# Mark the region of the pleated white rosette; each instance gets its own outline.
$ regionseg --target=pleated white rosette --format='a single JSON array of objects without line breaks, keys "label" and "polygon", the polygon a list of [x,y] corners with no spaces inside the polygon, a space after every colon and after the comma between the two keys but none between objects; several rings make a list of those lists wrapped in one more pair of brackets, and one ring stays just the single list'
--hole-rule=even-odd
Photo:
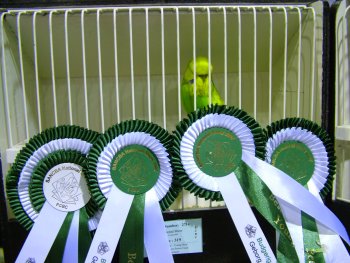
[{"label": "pleated white rosette", "polygon": [[162,200],[168,192],[172,183],[172,170],[169,157],[165,147],[161,144],[159,140],[149,134],[142,132],[131,132],[126,134],[120,135],[107,145],[101,153],[97,166],[97,180],[102,193],[108,199],[112,188],[114,184],[111,176],[110,169],[113,157],[121,150],[125,147],[131,145],[141,145],[146,147],[152,151],[156,156],[158,160],[160,168],[160,172],[159,177],[155,185],[148,191],[152,191],[156,196],[158,202]]},{"label": "pleated white rosette", "polygon": [[[154,124],[138,120],[123,122],[105,133],[105,139],[100,139],[92,150],[93,154],[89,156],[91,165],[90,169],[89,181],[92,182],[92,194],[100,207],[105,207],[87,257],[85,262],[90,262],[95,259],[111,261],[118,243],[130,209],[136,193],[129,193],[120,188],[111,177],[119,174],[112,175],[111,169],[114,158],[124,150],[132,147],[139,146],[144,147],[154,155],[159,165],[159,174],[155,184],[145,191],[144,222],[144,245],[150,262],[173,262],[173,259],[170,248],[161,211],[167,207],[175,198],[178,192],[174,187],[172,171],[169,155],[169,149],[171,137],[165,130]],[[102,243],[109,248],[102,254],[97,253]]]},{"label": "pleated white rosette", "polygon": [[[18,184],[18,188],[19,198],[24,209],[28,216],[35,222],[35,221],[39,215],[39,212],[35,210],[32,203],[30,199],[29,186],[31,182],[32,175],[35,168],[41,160],[51,153],[61,150],[75,150],[80,152],[85,155],[87,155],[92,145],[91,143],[84,141],[80,139],[70,138],[64,138],[51,141],[45,144],[35,151],[30,157],[24,166],[20,174]],[[96,229],[96,218],[90,218],[91,222],[90,226],[92,227],[90,230]]]},{"label": "pleated white rosette", "polygon": [[[246,154],[254,156],[256,150],[253,133],[243,121],[236,117],[224,114],[210,113],[192,123],[186,130],[181,138],[180,149],[181,162],[186,173],[193,184],[200,188],[214,192],[220,192],[225,202],[248,255],[251,261],[254,262],[259,259],[268,262],[276,262],[275,256],[260,226],[253,213],[242,188],[233,170],[224,175],[216,176],[210,175],[204,172],[195,159],[196,143],[203,132],[209,131],[213,128],[222,128],[226,130],[219,130],[218,133],[224,133],[233,134],[237,138],[242,149],[242,154]],[[264,253],[258,252],[251,248],[260,243],[260,247],[264,247]],[[254,235],[249,233],[250,229],[253,229]],[[210,136],[210,133],[203,136]],[[224,156],[224,158],[229,158],[229,156]],[[215,161],[220,163],[220,160]]]},{"label": "pleated white rosette", "polygon": [[[60,155],[70,152],[76,152],[77,156],[81,156],[80,159],[87,155],[98,133],[76,126],[59,126],[59,127],[48,129],[33,137],[20,152],[17,156],[14,164],[9,173],[7,180],[7,190],[10,196],[10,204],[19,222],[26,228],[31,230],[17,258],[16,262],[24,262],[30,257],[40,262],[45,260],[51,249],[56,250],[61,248],[52,247],[55,240],[69,212],[74,210],[63,211],[54,207],[53,201],[49,201],[43,197],[32,196],[31,191],[33,175],[36,174],[38,169],[42,169],[45,162],[47,166],[47,159],[60,153]],[[84,219],[80,219],[80,208],[89,202],[90,198],[85,179],[81,177],[79,173],[73,176],[80,181],[78,186],[84,197],[79,197],[80,205],[70,207],[76,209],[68,231],[62,262],[68,262],[75,259],[78,261],[78,251],[70,249],[73,247],[79,247],[79,227],[86,221],[85,225],[89,231],[95,230],[98,223],[98,213],[94,216],[84,213]],[[73,166],[78,170],[82,171],[82,167],[66,159],[65,163]],[[39,207],[40,211],[37,210],[33,204],[34,199],[41,199]],[[47,232],[42,230],[50,228],[51,231]],[[94,213],[97,211],[93,209],[89,211]],[[62,166],[59,162],[54,165]],[[52,167],[47,167],[48,170]],[[90,210],[93,206],[90,205]]]},{"label": "pleated white rosette", "polygon": [[307,130],[300,127],[293,127],[278,131],[273,137],[268,139],[266,146],[266,161],[271,164],[271,159],[272,155],[275,151],[278,146],[287,141],[298,141],[306,145],[311,152],[314,159],[314,171],[311,178],[307,183],[307,187],[312,194],[319,197],[319,194],[323,188],[324,188],[329,176],[328,169],[328,154],[324,145],[322,141],[315,135],[311,132]]},{"label": "pleated white rosette", "polygon": [[[305,185],[311,194],[323,205],[322,197],[328,193],[333,177],[333,165],[334,159],[332,145],[328,136],[318,125],[313,124],[309,121],[302,119],[288,119],[279,121],[279,125],[272,124],[269,128],[269,137],[266,144],[266,162],[273,163],[273,157],[276,150],[285,143],[292,142],[299,142],[306,146],[312,155],[313,159],[314,167],[312,174],[309,178],[302,178],[300,179]],[[314,247],[323,255],[325,262],[350,262],[350,256],[339,236],[316,220],[317,227],[319,234],[319,239],[320,243],[316,242]],[[287,223],[290,227],[292,236],[297,252],[300,261],[304,261],[307,257],[311,258],[314,252],[304,247],[303,229],[301,219],[302,217],[300,211],[291,210],[282,205]],[[293,126],[288,123],[295,123],[295,127],[286,127]],[[306,127],[312,127],[312,131]],[[308,252],[312,253],[309,256]],[[278,130],[276,127],[280,127]],[[293,165],[297,165],[295,162]]]},{"label": "pleated white rosette", "polygon": [[208,114],[191,125],[185,133],[181,141],[180,151],[184,168],[189,177],[194,183],[202,188],[212,191],[220,191],[216,177],[211,176],[202,171],[195,162],[193,152],[195,142],[200,134],[207,129],[214,127],[221,127],[227,129],[236,135],[241,143],[243,153],[255,155],[255,147],[253,134],[249,128],[240,120],[232,116],[221,114]]}]

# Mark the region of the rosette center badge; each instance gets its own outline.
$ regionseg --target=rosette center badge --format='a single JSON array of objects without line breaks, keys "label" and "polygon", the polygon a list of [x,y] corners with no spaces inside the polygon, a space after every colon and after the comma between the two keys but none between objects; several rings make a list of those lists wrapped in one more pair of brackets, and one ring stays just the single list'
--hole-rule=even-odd
[{"label": "rosette center badge", "polygon": [[302,185],[306,185],[311,178],[314,172],[315,166],[315,161],[312,153],[310,149],[303,143],[295,140],[287,141],[280,144],[273,153],[271,159],[271,164],[288,174]]},{"label": "rosette center badge", "polygon": [[83,207],[87,204],[90,199],[90,196],[86,181],[84,176],[82,176],[82,169],[79,165],[71,163],[63,163],[53,167],[49,171],[45,177],[43,186],[44,194],[48,202],[56,209],[62,211],[75,211]]},{"label": "rosette center badge", "polygon": [[156,184],[160,171],[159,163],[156,156],[147,148],[143,146],[137,145],[129,145],[124,148],[116,154],[112,160],[111,171],[111,176],[113,181],[117,187],[126,193],[135,195],[147,192],[150,189]]},{"label": "rosette center badge", "polygon": [[240,163],[242,155],[242,147],[240,141],[234,133],[227,129],[218,127],[214,127],[206,130],[201,133],[196,140],[194,146],[193,152],[195,161],[199,168],[205,173],[212,176],[217,177],[226,176],[237,168]]}]

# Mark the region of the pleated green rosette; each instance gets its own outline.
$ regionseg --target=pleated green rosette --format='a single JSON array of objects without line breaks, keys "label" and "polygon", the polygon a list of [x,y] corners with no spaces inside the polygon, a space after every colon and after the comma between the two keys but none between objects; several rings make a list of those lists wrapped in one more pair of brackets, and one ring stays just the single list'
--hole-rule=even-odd
[{"label": "pleated green rosette", "polygon": [[247,201],[246,196],[262,215],[269,221],[271,225],[288,238],[289,234],[277,201],[270,190],[243,158],[247,155],[262,158],[264,154],[265,137],[261,128],[255,120],[242,110],[233,107],[219,106],[214,106],[198,110],[188,115],[188,118],[180,122],[174,133],[175,139],[172,160],[176,175],[184,188],[202,198],[213,200],[224,200],[239,233],[244,246],[251,261],[262,260],[262,262],[276,262],[275,257]]},{"label": "pleated green rosette", "polygon": [[25,262],[29,260],[40,262],[83,262],[91,240],[90,230],[96,229],[98,221],[97,205],[92,202],[83,171],[86,167],[86,156],[99,133],[76,126],[60,126],[48,129],[33,137],[18,154],[6,178],[6,189],[10,205],[19,223],[30,231],[16,262]]},{"label": "pleated green rosette", "polygon": [[173,262],[169,244],[161,211],[170,206],[177,196],[180,189],[174,178],[170,161],[170,150],[173,140],[172,136],[165,130],[156,124],[140,120],[131,120],[123,122],[108,129],[97,141],[93,146],[89,155],[89,180],[92,196],[100,207],[104,209],[102,216],[87,257],[86,262],[95,260],[111,262],[118,243],[120,243],[120,262],[143,262],[144,254],[144,246],[150,262]]},{"label": "pleated green rosette", "polygon": [[[336,169],[334,146],[327,132],[314,122],[300,118],[286,118],[273,123],[267,127],[267,132],[268,140],[266,144],[266,161],[287,174],[305,188],[321,202],[324,197],[329,193],[332,187],[332,182]],[[294,224],[290,223],[294,229],[291,232],[300,261],[311,262],[350,262],[350,257],[338,235],[332,235],[319,223],[313,218],[303,212],[298,215],[293,211],[286,210],[285,215],[288,221],[293,221]],[[285,242],[283,236],[279,241],[279,246]],[[280,261],[285,261],[283,255],[281,255]]]}]

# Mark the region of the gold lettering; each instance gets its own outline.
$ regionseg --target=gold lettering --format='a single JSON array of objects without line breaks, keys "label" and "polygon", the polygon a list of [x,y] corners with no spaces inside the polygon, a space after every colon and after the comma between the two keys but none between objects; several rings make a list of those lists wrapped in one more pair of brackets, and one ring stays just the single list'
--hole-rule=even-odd
[{"label": "gold lettering", "polygon": [[284,230],[284,234],[288,237],[288,239],[292,241],[290,234],[287,228]]},{"label": "gold lettering", "polygon": [[280,221],[280,217],[278,216],[277,215],[277,220],[274,221],[275,224],[278,225]]},{"label": "gold lettering", "polygon": [[277,219],[273,221],[277,226],[287,237],[290,241],[292,241],[288,229],[285,224],[282,224],[284,223],[280,221],[282,221],[280,217],[278,216],[277,215]]},{"label": "gold lettering", "polygon": [[132,193],[136,193],[140,191],[140,187],[129,187],[128,190],[128,192]]},{"label": "gold lettering", "polygon": [[281,210],[279,203],[273,194],[270,195],[270,200],[273,201],[274,204],[278,210]]},{"label": "gold lettering", "polygon": [[135,253],[128,253],[128,259],[127,263],[134,263],[137,257],[137,254]]},{"label": "gold lettering", "polygon": [[137,254],[135,253],[128,253],[128,259],[136,259]]}]

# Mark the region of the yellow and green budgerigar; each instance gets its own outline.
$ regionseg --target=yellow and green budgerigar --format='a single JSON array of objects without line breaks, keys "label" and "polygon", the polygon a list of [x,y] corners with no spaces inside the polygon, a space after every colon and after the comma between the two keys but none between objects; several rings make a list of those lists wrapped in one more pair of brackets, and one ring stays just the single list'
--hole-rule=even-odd
[{"label": "yellow and green budgerigar", "polygon": [[[181,98],[183,106],[186,112],[189,113],[195,110],[194,105],[194,86],[196,82],[196,104],[197,108],[205,107],[210,104],[209,99],[209,75],[211,75],[213,70],[213,66],[209,64],[208,58],[200,56],[196,58],[195,64],[196,70],[194,70],[194,65],[194,61],[192,60],[188,63],[181,85]],[[211,78],[211,104],[223,105],[224,103],[219,94]],[[194,76],[194,71],[195,71],[196,76]],[[193,80],[196,79],[196,81]]]}]

